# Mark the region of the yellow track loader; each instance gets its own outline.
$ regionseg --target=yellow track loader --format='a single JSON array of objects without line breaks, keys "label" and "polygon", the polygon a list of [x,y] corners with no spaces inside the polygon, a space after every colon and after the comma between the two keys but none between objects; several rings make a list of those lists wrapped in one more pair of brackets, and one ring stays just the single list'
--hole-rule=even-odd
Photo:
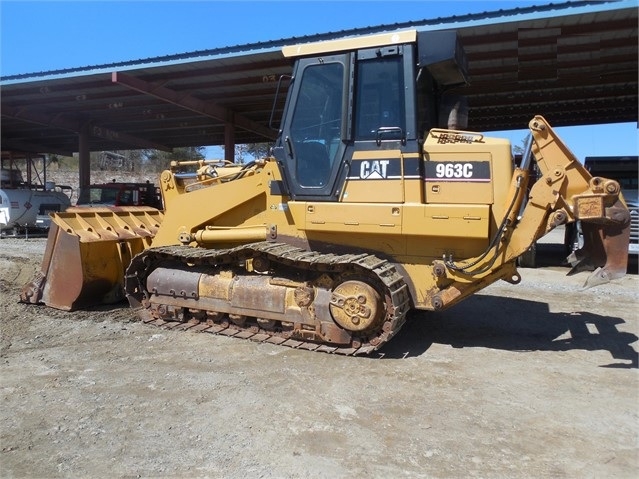
[{"label": "yellow track loader", "polygon": [[[160,175],[165,210],[127,209],[55,214],[41,273],[23,288],[21,300],[69,310],[126,297],[142,321],[165,327],[209,332],[311,350],[350,355],[371,353],[392,338],[401,327],[410,308],[442,311],[496,281],[520,282],[516,261],[539,238],[558,226],[580,220],[586,234],[582,257],[597,268],[586,281],[589,287],[625,275],[630,218],[617,182],[589,175],[541,115],[530,120],[530,140],[519,168],[514,166],[510,142],[465,130],[463,87],[468,82],[464,52],[454,32],[405,31],[284,48],[284,55],[296,61],[278,136],[270,157],[242,165],[211,162],[177,163]],[[533,183],[529,173],[532,160],[536,162],[540,177]]]}]

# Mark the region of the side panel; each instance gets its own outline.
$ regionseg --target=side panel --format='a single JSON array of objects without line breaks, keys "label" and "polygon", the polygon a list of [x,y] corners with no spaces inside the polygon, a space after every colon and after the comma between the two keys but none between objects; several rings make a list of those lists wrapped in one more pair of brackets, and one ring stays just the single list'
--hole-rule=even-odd
[{"label": "side panel", "polygon": [[343,243],[356,246],[360,239],[357,234],[402,235],[420,237],[425,241],[421,246],[422,256],[430,256],[429,237],[440,237],[446,240],[456,238],[487,239],[490,214],[488,205],[403,205],[376,203],[341,204],[318,202],[290,202],[289,206],[298,228],[308,233],[321,232],[344,233],[351,236],[341,236]]},{"label": "side panel", "polygon": [[436,204],[454,204],[461,203],[484,204],[492,204],[494,200],[491,180],[492,176],[492,163],[490,153],[481,152],[474,154],[444,153],[431,154],[425,163],[425,194],[427,203]]},{"label": "side panel", "polygon": [[[410,236],[420,236],[425,238],[436,237],[447,239],[459,238],[466,239],[479,239],[484,240],[488,237],[490,221],[489,205],[467,204],[433,205],[412,205],[403,207],[403,225],[402,234]],[[430,245],[422,245],[421,250],[427,252],[431,250]]]},{"label": "side panel", "polygon": [[393,204],[382,204],[360,203],[355,204],[312,202],[290,202],[289,206],[294,217],[296,226],[307,233],[310,238],[313,232],[347,233],[342,239],[343,244],[351,243],[354,247],[359,240],[357,234],[400,235],[402,226],[401,207]]},{"label": "side panel", "polygon": [[432,130],[428,133],[424,146],[424,195],[428,204],[466,204],[491,205],[493,221],[500,221],[507,207],[507,199],[514,169],[510,141],[484,137],[478,133],[457,132],[442,130]]},{"label": "side panel", "polygon": [[381,151],[358,151],[354,152],[346,180],[343,197],[344,202],[385,202],[402,203],[412,201],[422,203],[421,191],[420,160],[418,154],[406,154],[399,150],[383,150]]}]

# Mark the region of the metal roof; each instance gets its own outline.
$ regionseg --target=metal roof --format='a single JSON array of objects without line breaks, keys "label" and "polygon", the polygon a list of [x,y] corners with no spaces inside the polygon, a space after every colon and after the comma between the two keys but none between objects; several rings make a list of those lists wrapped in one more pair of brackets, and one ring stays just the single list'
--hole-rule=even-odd
[{"label": "metal roof", "polygon": [[[1,149],[8,150],[69,154],[78,150],[78,132],[88,130],[91,151],[118,149],[154,148],[168,150],[175,147],[224,144],[226,126],[232,123],[236,144],[260,142],[275,135],[268,125],[279,76],[291,73],[292,63],[281,54],[281,47],[286,45],[413,28],[420,30],[457,30],[468,57],[470,86],[463,90],[470,104],[469,129],[483,131],[525,128],[534,114],[542,114],[555,126],[561,126],[638,121],[638,71],[637,0],[570,2],[378,26],[249,44],[112,64],[0,77]],[[276,110],[282,111],[283,94]]]}]

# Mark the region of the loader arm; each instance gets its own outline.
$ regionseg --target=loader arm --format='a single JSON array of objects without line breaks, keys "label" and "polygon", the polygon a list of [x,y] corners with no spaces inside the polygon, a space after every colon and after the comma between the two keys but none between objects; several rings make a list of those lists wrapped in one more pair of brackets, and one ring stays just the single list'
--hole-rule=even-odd
[{"label": "loader arm", "polygon": [[[267,236],[267,227],[259,222],[241,227],[234,225],[228,228],[221,225],[213,226],[219,217],[263,195],[269,178],[267,174],[260,174],[266,162],[260,161],[256,166],[242,168],[234,165],[219,169],[215,177],[207,179],[201,175],[199,181],[190,184],[186,187],[180,186],[174,171],[166,171],[162,173],[161,186],[163,197],[166,205],[162,226],[153,239],[153,247],[183,244],[190,244],[204,246],[213,242],[219,244],[226,239],[230,241],[251,241],[265,240]],[[211,196],[211,186],[215,187],[215,197]],[[188,162],[180,162],[178,166],[188,164]]]}]

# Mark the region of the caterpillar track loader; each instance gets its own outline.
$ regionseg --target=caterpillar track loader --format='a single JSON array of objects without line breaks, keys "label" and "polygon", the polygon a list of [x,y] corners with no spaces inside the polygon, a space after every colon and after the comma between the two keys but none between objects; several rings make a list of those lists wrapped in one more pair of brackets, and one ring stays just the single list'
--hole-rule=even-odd
[{"label": "caterpillar track loader", "polygon": [[[630,218],[617,182],[589,175],[541,115],[529,122],[531,137],[522,166],[514,168],[510,142],[463,130],[464,110],[445,110],[439,105],[464,103],[449,93],[462,91],[467,81],[464,53],[454,32],[406,31],[283,48],[283,54],[296,60],[278,136],[270,157],[242,165],[206,161],[174,164],[159,177],[165,208],[163,212],[126,208],[55,214],[41,273],[22,289],[21,300],[68,310],[126,298],[141,321],[163,327],[208,332],[317,351],[350,355],[371,353],[398,333],[410,309],[441,310],[452,306],[495,281],[521,282],[515,260],[539,238],[559,225],[581,220],[587,238],[583,250],[596,269],[585,281],[590,287],[625,275]],[[529,164],[534,159],[542,176],[530,187]],[[190,165],[193,175],[183,174]]]}]

